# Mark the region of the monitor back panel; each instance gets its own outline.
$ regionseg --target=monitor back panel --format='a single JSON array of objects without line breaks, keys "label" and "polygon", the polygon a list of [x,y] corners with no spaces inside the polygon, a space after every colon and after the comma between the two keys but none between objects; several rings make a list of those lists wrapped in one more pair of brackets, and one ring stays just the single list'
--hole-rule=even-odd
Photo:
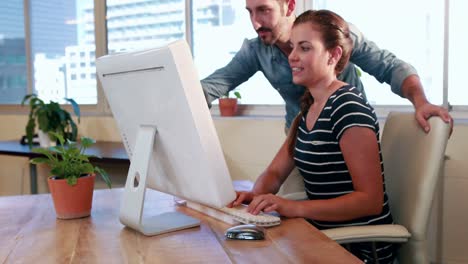
[{"label": "monitor back panel", "polygon": [[193,63],[188,45],[183,41],[177,41],[163,48],[104,56],[97,60],[98,75],[118,126],[128,155],[131,161],[138,130],[141,125],[154,126],[157,131],[149,166],[149,172],[147,176],[148,187],[215,207],[221,207],[235,199],[235,193],[215,128]]}]

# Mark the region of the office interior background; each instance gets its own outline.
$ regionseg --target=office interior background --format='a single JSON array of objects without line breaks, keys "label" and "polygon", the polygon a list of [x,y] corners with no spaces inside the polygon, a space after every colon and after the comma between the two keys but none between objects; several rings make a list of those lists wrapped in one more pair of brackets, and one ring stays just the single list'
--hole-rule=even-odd
[{"label": "office interior background", "polygon": [[[28,108],[19,106],[23,96],[29,93],[37,93],[41,99],[64,102],[63,98],[74,98],[81,106],[83,117],[79,126],[80,134],[107,141],[122,141],[96,77],[95,59],[102,55],[161,46],[177,39],[186,39],[191,46],[195,63],[201,79],[228,62],[241,46],[244,39],[255,37],[243,0],[82,0],[70,1],[48,0],[7,0],[0,3],[0,125],[0,140],[18,140],[24,133]],[[461,0],[415,0],[411,1],[341,0],[297,0],[297,14],[307,9],[332,9],[359,28],[367,38],[377,43],[379,47],[393,52],[400,58],[414,65],[418,71],[428,99],[432,102],[449,108],[455,120],[455,128],[449,142],[443,180],[440,184],[440,197],[433,221],[434,234],[432,246],[434,259],[443,263],[468,263],[468,229],[463,223],[468,222],[467,190],[468,186],[468,91],[464,75],[465,64],[468,59],[466,29],[462,26],[468,24],[468,18],[463,11],[468,10],[468,2]],[[241,87],[243,116],[233,118],[219,118],[216,105],[211,109],[231,173],[235,178],[253,180],[270,161],[283,139],[284,102],[261,74],[257,74]],[[27,158],[0,156],[0,195],[27,194],[29,174]],[[393,94],[388,86],[363,73],[363,82],[369,99],[383,122],[388,111],[411,111],[412,107],[408,101]],[[117,182],[125,180],[126,167],[108,167]],[[45,179],[45,168],[39,168],[39,175]],[[47,192],[45,184],[38,190]]]}]

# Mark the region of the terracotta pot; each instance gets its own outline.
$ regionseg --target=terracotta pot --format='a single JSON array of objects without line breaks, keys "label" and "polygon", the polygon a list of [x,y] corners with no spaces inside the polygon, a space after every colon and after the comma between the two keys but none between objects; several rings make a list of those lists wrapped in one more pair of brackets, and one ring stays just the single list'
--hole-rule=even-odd
[{"label": "terracotta pot", "polygon": [[219,107],[221,116],[235,116],[237,112],[237,98],[222,98],[220,99],[219,100]]},{"label": "terracotta pot", "polygon": [[62,219],[71,219],[85,217],[90,215],[92,205],[92,201],[94,186],[95,174],[90,175],[78,178],[77,183],[73,186],[68,185],[65,179],[56,179],[48,178],[48,184],[53,200],[57,218]]}]

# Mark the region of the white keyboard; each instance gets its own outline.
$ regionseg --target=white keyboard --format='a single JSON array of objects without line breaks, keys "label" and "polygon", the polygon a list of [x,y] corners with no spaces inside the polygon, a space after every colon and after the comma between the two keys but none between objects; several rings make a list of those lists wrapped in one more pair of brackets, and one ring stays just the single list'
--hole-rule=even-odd
[{"label": "white keyboard", "polygon": [[280,217],[270,214],[265,213],[261,213],[257,215],[253,215],[247,212],[247,205],[241,205],[231,208],[225,207],[218,209],[223,212],[230,215],[236,220],[242,223],[247,224],[254,224],[260,226],[274,226],[280,224]]},{"label": "white keyboard", "polygon": [[247,207],[246,205],[242,205],[232,208],[225,207],[218,209],[213,208],[202,205],[191,201],[187,201],[187,207],[188,207],[206,214],[219,220],[226,222],[230,224],[237,224],[241,223],[248,224],[254,224],[258,226],[275,226],[281,223],[280,217],[270,214],[265,213],[261,213],[257,215],[252,215],[246,211]]}]

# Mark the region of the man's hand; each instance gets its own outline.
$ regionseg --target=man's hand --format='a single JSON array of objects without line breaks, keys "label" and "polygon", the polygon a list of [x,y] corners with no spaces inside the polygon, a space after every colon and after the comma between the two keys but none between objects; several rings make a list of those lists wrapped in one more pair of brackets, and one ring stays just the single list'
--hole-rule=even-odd
[{"label": "man's hand", "polygon": [[421,105],[415,109],[415,117],[420,126],[421,126],[426,133],[430,131],[430,126],[427,120],[432,116],[437,116],[441,117],[443,121],[450,124],[451,128],[450,131],[450,135],[452,134],[453,128],[453,120],[449,113],[445,108],[435,105],[428,103],[426,103]]},{"label": "man's hand", "polygon": [[402,92],[405,97],[410,100],[415,108],[415,117],[417,121],[423,130],[427,133],[430,131],[430,126],[427,120],[432,116],[438,116],[447,123],[450,123],[451,128],[450,131],[450,136],[453,130],[453,120],[448,111],[442,107],[431,104],[426,98],[422,85],[418,76],[416,75],[412,75],[407,77],[404,81],[402,85]]}]

